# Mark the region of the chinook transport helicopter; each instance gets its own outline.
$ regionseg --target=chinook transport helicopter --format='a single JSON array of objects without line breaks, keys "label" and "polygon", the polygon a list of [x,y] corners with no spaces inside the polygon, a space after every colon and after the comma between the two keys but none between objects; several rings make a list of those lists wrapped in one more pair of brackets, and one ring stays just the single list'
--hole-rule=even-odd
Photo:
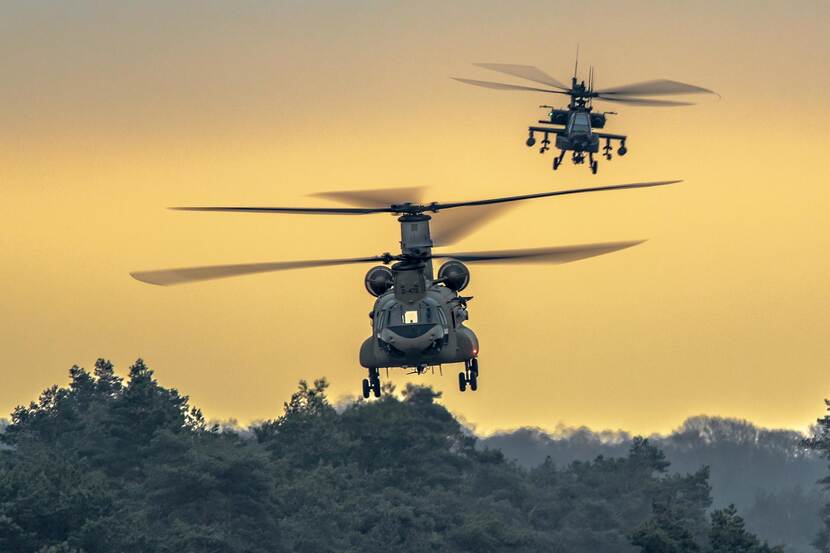
[{"label": "chinook transport helicopter", "polygon": [[594,131],[605,127],[607,115],[616,115],[616,112],[594,112],[592,102],[596,100],[638,106],[656,106],[661,107],[694,105],[690,102],[663,100],[641,97],[664,95],[716,93],[708,89],[675,81],[662,79],[641,82],[599,90],[595,90],[593,67],[589,71],[588,82],[577,80],[578,56],[570,87],[534,66],[493,63],[476,63],[477,66],[542,84],[553,89],[452,77],[462,83],[494,89],[531,91],[565,95],[570,96],[570,101],[565,110],[548,105],[539,106],[548,110],[548,119],[538,121],[542,126],[530,126],[526,146],[531,147],[536,144],[535,133],[543,136],[539,153],[544,153],[550,149],[550,136],[555,135],[555,147],[561,151],[553,160],[553,169],[557,170],[568,151],[572,152],[571,160],[575,165],[584,164],[587,153],[590,170],[596,175],[599,163],[593,158],[600,148],[600,140],[604,140],[603,155],[609,161],[612,157],[612,141],[619,141],[618,155],[623,156],[627,153],[626,141],[628,136]]},{"label": "chinook transport helicopter", "polygon": [[[324,193],[317,196],[360,206],[327,208],[301,207],[180,207],[171,209],[188,211],[352,215],[387,213],[396,216],[401,228],[401,254],[386,253],[368,257],[298,261],[287,261],[194,267],[130,273],[133,278],[149,284],[169,285],[281,270],[364,263],[383,263],[369,269],[364,280],[366,290],[376,298],[371,314],[372,335],[361,344],[359,363],[369,371],[361,385],[364,398],[381,396],[380,368],[409,368],[419,375],[430,367],[463,362],[464,370],[457,375],[460,391],[477,390],[479,373],[479,343],[477,337],[465,324],[468,318],[467,304],[473,297],[461,295],[471,281],[467,263],[564,263],[613,252],[639,244],[641,240],[526,249],[453,253],[433,251],[433,247],[447,245],[459,239],[512,203],[529,199],[604,191],[653,187],[680,182],[676,180],[591,187],[472,201],[413,203],[422,190],[417,188]],[[447,259],[434,275],[432,260]],[[461,207],[475,207],[469,210],[457,212],[449,211]]]}]

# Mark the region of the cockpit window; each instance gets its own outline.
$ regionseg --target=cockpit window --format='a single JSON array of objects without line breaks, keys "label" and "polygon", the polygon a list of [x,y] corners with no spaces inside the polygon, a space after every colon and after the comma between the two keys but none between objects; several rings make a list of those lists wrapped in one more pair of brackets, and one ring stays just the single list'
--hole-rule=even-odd
[{"label": "cockpit window", "polygon": [[403,315],[403,320],[404,324],[417,324],[419,321],[418,312],[416,309],[411,311],[405,311]]},{"label": "cockpit window", "polygon": [[378,333],[383,329],[386,323],[386,320],[388,316],[388,311],[379,311],[374,318],[375,328],[375,332]]},{"label": "cockpit window", "polygon": [[590,130],[590,120],[588,114],[580,112],[574,115],[572,121],[572,130],[585,132]]},{"label": "cockpit window", "polygon": [[442,308],[435,308],[438,314],[438,318],[442,327],[444,335],[447,335],[449,331],[447,317]]}]

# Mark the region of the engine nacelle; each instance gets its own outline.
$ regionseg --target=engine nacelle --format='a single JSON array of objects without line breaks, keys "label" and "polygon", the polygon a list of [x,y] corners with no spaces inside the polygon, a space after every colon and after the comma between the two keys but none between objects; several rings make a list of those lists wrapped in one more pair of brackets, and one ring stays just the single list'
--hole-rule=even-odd
[{"label": "engine nacelle", "polygon": [[590,113],[590,123],[592,128],[597,128],[601,129],[604,128],[606,122],[606,118],[605,114],[601,113]]},{"label": "engine nacelle", "polygon": [[394,283],[394,277],[392,271],[387,267],[382,265],[371,268],[367,273],[364,281],[366,289],[370,294],[376,297],[380,296],[389,291],[392,287]]},{"label": "engine nacelle", "polygon": [[452,260],[443,264],[438,271],[438,279],[441,279],[447,287],[456,292],[460,292],[468,286],[470,279],[470,274],[469,270],[464,264],[459,261]]}]

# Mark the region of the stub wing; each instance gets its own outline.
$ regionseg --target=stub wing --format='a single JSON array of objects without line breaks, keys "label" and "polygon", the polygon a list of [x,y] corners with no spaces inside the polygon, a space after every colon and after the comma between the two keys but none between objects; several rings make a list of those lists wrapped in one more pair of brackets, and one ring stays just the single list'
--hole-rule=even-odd
[{"label": "stub wing", "polygon": [[551,134],[558,135],[562,134],[566,134],[566,130],[564,128],[546,127],[531,126],[528,130],[532,133],[538,132],[546,135]]},{"label": "stub wing", "polygon": [[607,133],[595,132],[594,135],[602,139],[619,140],[626,140],[627,136],[623,135]]}]

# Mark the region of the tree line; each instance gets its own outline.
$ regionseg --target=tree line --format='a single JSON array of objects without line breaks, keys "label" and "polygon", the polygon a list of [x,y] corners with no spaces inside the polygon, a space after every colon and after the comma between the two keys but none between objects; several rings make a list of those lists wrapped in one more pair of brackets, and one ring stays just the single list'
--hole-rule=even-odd
[{"label": "tree line", "polygon": [[[186,395],[160,385],[151,370],[139,359],[122,380],[110,363],[100,359],[92,372],[73,366],[67,387],[52,386],[30,405],[16,408],[1,438],[6,447],[0,451],[0,551],[12,553],[185,552],[510,552],[777,553],[784,549],[766,544],[749,531],[734,505],[713,510],[708,467],[684,473],[672,472],[663,452],[648,440],[634,437],[624,455],[561,463],[550,457],[529,469],[507,459],[500,450],[477,447],[476,440],[439,402],[440,394],[427,387],[411,386],[373,401],[358,400],[336,411],[326,396],[327,381],[301,382],[278,416],[240,433],[208,422]],[[830,419],[826,419],[811,445],[826,454],[830,449]],[[829,552],[826,529],[816,543]],[[830,527],[830,511],[825,511],[825,528]]]},{"label": "tree line", "polygon": [[[829,496],[816,484],[827,470],[819,451],[806,446],[804,434],[794,431],[761,428],[747,421],[720,417],[696,416],[688,419],[667,435],[649,435],[649,441],[664,452],[673,472],[688,472],[702,466],[709,466],[714,508],[721,508],[733,504],[743,513],[747,527],[763,539],[773,543],[786,543],[791,553],[809,553],[815,551],[811,544],[821,527],[820,513]],[[635,438],[625,431],[596,431],[583,427],[560,426],[550,431],[533,428],[523,428],[501,432],[479,439],[479,446],[499,449],[508,457],[529,468],[537,465],[549,456],[564,464],[577,460],[588,460],[599,456],[624,456]]]}]

